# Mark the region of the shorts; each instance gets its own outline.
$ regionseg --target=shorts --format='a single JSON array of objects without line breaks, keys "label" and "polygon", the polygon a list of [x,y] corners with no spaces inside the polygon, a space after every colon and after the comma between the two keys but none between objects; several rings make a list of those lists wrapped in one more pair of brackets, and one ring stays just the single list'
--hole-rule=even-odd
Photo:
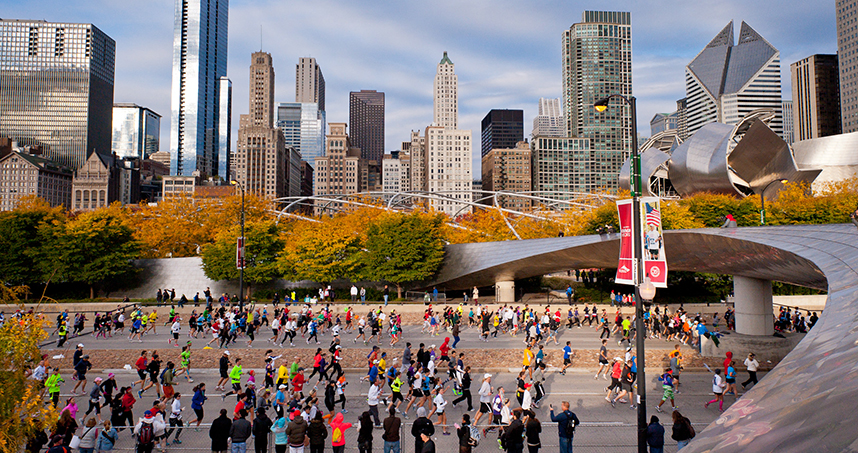
[{"label": "shorts", "polygon": [[174,333],[172,334],[174,339],[177,340],[179,339],[179,333]]},{"label": "shorts", "polygon": [[633,384],[632,383],[624,382],[622,383],[621,384],[621,389],[631,393]]},{"label": "shorts", "polygon": [[124,328],[124,322],[119,322],[115,323],[115,328],[120,329]]},{"label": "shorts", "polygon": [[172,386],[170,385],[165,385],[161,388],[163,388],[163,393],[164,397],[168,399],[172,397],[175,392]]},{"label": "shorts", "polygon": [[416,388],[412,390],[412,396],[416,398],[420,398],[424,396],[422,390],[420,389],[416,389]]},{"label": "shorts", "polygon": [[213,331],[212,334],[213,338],[217,339],[219,336],[219,332],[215,331]]},{"label": "shorts", "polygon": [[76,373],[78,381],[85,381],[86,379],[85,373],[78,372]]},{"label": "shorts", "polygon": [[[736,379],[734,378],[727,378],[726,381],[729,384],[734,384],[736,381]],[[82,380],[84,378],[78,378]]]},{"label": "shorts", "polygon": [[238,393],[242,393],[241,385],[240,382],[238,383],[232,383],[232,387],[234,391]]},{"label": "shorts", "polygon": [[229,377],[228,372],[225,370],[220,370],[220,378],[224,379],[228,379]]},{"label": "shorts", "polygon": [[364,328],[362,327],[358,327],[358,329],[359,335],[365,334],[364,333]]},{"label": "shorts", "polygon": [[609,364],[607,360],[605,359],[600,358],[599,360],[599,364],[602,365],[607,365]]},{"label": "shorts", "polygon": [[195,413],[196,417],[196,420],[199,421],[203,420],[204,416],[204,411],[201,407],[201,409],[193,409]]},{"label": "shorts", "polygon": [[158,378],[157,373],[150,373],[149,375],[149,379],[152,383],[156,383],[158,382]]},{"label": "shorts", "polygon": [[397,401],[404,401],[404,399],[401,393],[402,392],[392,392],[392,395],[391,402],[394,403]]},{"label": "shorts", "polygon": [[564,365],[570,365],[572,363],[571,358],[564,358]]},{"label": "shorts", "polygon": [[480,402],[480,407],[479,412],[482,413],[491,413],[491,410],[488,403]]},{"label": "shorts", "polygon": [[664,386],[663,384],[663,394],[662,401],[675,398],[674,397],[674,388],[671,386]]},{"label": "shorts", "polygon": [[146,380],[146,371],[144,370],[139,370],[138,368],[137,373],[141,380]]}]

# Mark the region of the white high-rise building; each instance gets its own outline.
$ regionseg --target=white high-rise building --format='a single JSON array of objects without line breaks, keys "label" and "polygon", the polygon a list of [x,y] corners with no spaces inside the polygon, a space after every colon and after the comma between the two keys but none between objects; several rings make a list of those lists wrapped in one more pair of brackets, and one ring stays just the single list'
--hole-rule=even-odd
[{"label": "white high-rise building", "polygon": [[[325,81],[320,67],[317,63],[315,58],[311,57],[301,57],[296,67],[296,98],[295,102],[302,103],[314,103],[318,104],[318,110],[324,112],[325,110]],[[324,126],[323,131],[324,136]]]},{"label": "white high-rise building", "polygon": [[565,125],[562,110],[561,98],[551,98],[553,99],[539,98],[538,115],[534,118],[533,123],[532,137],[540,136],[547,137],[563,137],[565,134]]},{"label": "white high-rise building", "polygon": [[423,190],[434,192],[446,198],[438,200],[434,199],[430,201],[430,206],[436,210],[454,216],[472,212],[469,204],[472,200],[472,130],[458,130],[458,81],[454,71],[454,65],[445,52],[438,66],[434,84],[434,124],[426,128],[423,151],[425,179],[423,183]]},{"label": "white high-rise building", "polygon": [[439,63],[434,81],[434,116],[433,125],[443,127],[449,127],[455,129],[458,127],[458,78],[454,71],[455,67],[445,51],[442,59]]},{"label": "white high-rise building", "polygon": [[776,113],[775,117],[768,126],[780,136],[784,137],[779,51],[747,24],[742,22],[738,43],[734,43],[733,26],[732,20],[686,67],[687,131],[689,137],[706,124],[716,122],[732,125],[738,124],[749,112],[759,108],[772,108]]},{"label": "white high-rise building", "polygon": [[220,90],[222,85],[221,78],[227,75],[228,17],[228,0],[176,0],[175,5],[170,136],[171,174],[189,176],[195,171],[207,176],[218,173],[221,160],[219,156],[219,104],[221,100]]},{"label": "white high-rise building", "polygon": [[794,113],[792,100],[782,100],[782,107],[784,127],[784,131],[783,138],[788,144],[792,145],[795,140]]}]

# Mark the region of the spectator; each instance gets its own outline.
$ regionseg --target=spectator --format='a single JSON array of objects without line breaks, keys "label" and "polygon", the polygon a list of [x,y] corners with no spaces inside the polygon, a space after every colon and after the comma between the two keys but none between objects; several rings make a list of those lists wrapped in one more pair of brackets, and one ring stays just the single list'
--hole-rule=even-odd
[{"label": "spectator", "polygon": [[232,440],[231,453],[246,453],[246,445],[247,439],[252,435],[252,428],[250,422],[246,419],[248,415],[248,411],[245,409],[239,409],[239,418],[231,423],[232,425],[229,430],[229,436]]},{"label": "spectator", "polygon": [[672,438],[677,441],[677,450],[679,450],[686,446],[689,442],[696,434],[689,419],[685,418],[679,411],[674,410],[672,416],[673,421]]},{"label": "spectator", "polygon": [[525,433],[529,453],[538,453],[541,446],[540,434],[541,432],[541,423],[538,419],[533,411],[527,411],[526,416]]},{"label": "spectator", "polygon": [[257,416],[254,419],[252,423],[252,433],[254,436],[254,447],[255,453],[267,453],[268,449],[268,434],[271,430],[273,423],[267,415],[264,409],[260,407],[256,411]]},{"label": "spectator", "polygon": [[360,427],[359,425],[358,444],[358,449],[360,453],[371,453],[373,437],[372,433],[373,429],[373,424],[370,411],[366,411],[359,416]]},{"label": "spectator", "polygon": [[308,426],[307,422],[301,415],[300,411],[296,410],[290,416],[291,420],[288,424],[285,432],[287,436],[288,443],[291,451],[302,453]]},{"label": "spectator", "polygon": [[350,428],[352,424],[343,422],[344,417],[342,412],[338,412],[330,423],[332,431],[332,445],[333,453],[343,453],[345,446],[345,439],[344,434],[346,430]]},{"label": "spectator", "polygon": [[227,409],[220,409],[220,416],[213,421],[211,426],[209,435],[212,440],[212,447],[211,449],[213,453],[226,453],[229,449],[228,441],[232,424],[231,419],[227,415]]},{"label": "spectator", "polygon": [[[435,431],[434,426],[430,420],[426,416],[426,408],[421,406],[417,410],[417,414],[418,418],[413,423],[411,432],[415,439],[415,452],[423,452],[424,442],[423,433],[428,433],[427,436],[433,435]],[[434,452],[434,443],[432,451]]]},{"label": "spectator", "polygon": [[471,438],[471,422],[469,413],[464,413],[462,417],[462,424],[460,427],[458,424],[454,425],[456,427],[459,440],[459,453],[472,453],[473,447],[470,442]]},{"label": "spectator", "polygon": [[118,433],[116,429],[112,427],[110,420],[104,420],[103,424],[103,428],[97,440],[96,449],[99,452],[105,452],[113,450],[115,444],[118,439]]},{"label": "spectator", "polygon": [[156,437],[155,433],[165,430],[165,423],[156,419],[152,412],[147,410],[135,426],[132,433],[137,436],[137,453],[151,453],[155,445]]},{"label": "spectator", "polygon": [[657,416],[653,415],[652,414],[650,422],[646,430],[647,437],[646,439],[650,449],[650,453],[663,453],[664,441],[664,435],[665,431],[662,425],[660,424]]},{"label": "spectator", "polygon": [[324,449],[324,442],[327,437],[327,430],[325,426],[324,420],[321,412],[317,411],[314,418],[310,422],[307,430],[307,434],[309,438],[310,453],[322,453]]},{"label": "spectator", "polygon": [[559,439],[559,453],[572,453],[572,445],[575,429],[580,422],[576,415],[570,410],[570,405],[568,401],[562,401],[561,406],[562,411],[555,416],[554,413],[553,405],[549,405],[551,421],[558,423]]},{"label": "spectator", "polygon": [[512,419],[508,426],[505,427],[503,431],[503,436],[505,441],[506,449],[509,453],[521,453],[523,452],[525,428],[522,420],[524,412],[520,407],[512,411]]},{"label": "spectator", "polygon": [[389,415],[383,422],[384,433],[381,438],[384,440],[384,453],[400,453],[400,437],[401,419],[396,416],[396,409],[392,404],[389,408]]},{"label": "spectator", "polygon": [[89,418],[87,421],[80,437],[79,449],[79,453],[93,453],[94,451],[97,438],[100,432],[96,426],[97,422],[95,418]]},{"label": "spectator", "polygon": [[436,453],[436,450],[434,442],[431,438],[431,435],[428,430],[425,430],[420,433],[420,437],[423,445],[419,453]]}]

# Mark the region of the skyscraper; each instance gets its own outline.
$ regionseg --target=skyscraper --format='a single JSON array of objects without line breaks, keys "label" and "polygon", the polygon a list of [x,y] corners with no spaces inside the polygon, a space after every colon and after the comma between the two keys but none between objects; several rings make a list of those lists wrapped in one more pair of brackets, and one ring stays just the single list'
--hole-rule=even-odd
[{"label": "skyscraper", "polygon": [[841,116],[838,59],[838,55],[824,55],[818,54],[807,57],[790,65],[794,120],[795,140],[799,141],[841,134]]},{"label": "skyscraper", "polygon": [[[507,149],[501,148],[494,148],[488,153],[482,157],[482,190],[487,191],[522,192],[528,192],[532,190],[531,157],[531,145],[525,141],[519,141],[514,148]],[[508,209],[524,210],[531,207],[531,200],[523,198],[504,196],[498,198],[499,205]]]},{"label": "skyscraper", "polygon": [[[347,133],[347,123],[329,123],[330,132],[326,137],[325,156],[315,157],[314,188],[314,193],[318,195],[329,194],[353,194],[361,191],[362,183],[362,178],[365,172],[366,160],[361,157],[361,150],[353,146]],[[335,209],[343,208],[342,203],[328,203],[327,205]],[[330,213],[317,208],[317,214]]]},{"label": "skyscraper", "polygon": [[231,142],[232,94],[232,87],[231,80],[224,76],[219,79],[220,84],[219,89],[218,126],[218,140],[217,144],[218,150],[218,170],[217,175],[229,182],[233,177],[231,168],[232,156]]},{"label": "skyscraper", "polygon": [[296,102],[303,103],[317,103],[319,111],[325,111],[325,81],[321,70],[315,59],[311,57],[301,57],[296,67]]},{"label": "skyscraper", "polygon": [[546,98],[540,98],[537,115],[533,121],[532,137],[538,136],[549,137],[563,137],[565,134],[565,123],[562,108],[561,99],[557,98],[548,99]]},{"label": "skyscraper", "polygon": [[61,23],[30,20],[0,20],[0,135],[8,137],[22,145],[42,147],[43,156],[73,169],[83,166],[89,155],[94,152],[109,155],[111,148],[111,121],[113,112],[115,41],[92,24]]},{"label": "skyscraper", "polygon": [[632,53],[631,14],[626,12],[585,11],[582,15],[582,21],[571,26],[562,36],[563,100],[567,137],[590,138],[590,155],[577,154],[574,166],[581,169],[583,178],[577,178],[573,190],[580,192],[589,192],[618,189],[618,172],[631,151],[632,136],[632,119],[629,107],[620,100],[611,100],[611,107],[599,114],[593,107],[594,102],[614,94],[632,96]]},{"label": "skyscraper", "polygon": [[134,157],[144,159],[159,151],[160,131],[160,115],[149,109],[135,104],[118,103],[113,105],[112,138],[112,151],[120,158]]},{"label": "skyscraper", "polygon": [[485,156],[493,149],[508,149],[515,148],[517,143],[524,139],[523,118],[523,110],[506,110],[492,109],[483,119],[481,123],[481,156]]},{"label": "skyscraper", "polygon": [[449,127],[453,129],[458,129],[458,78],[454,71],[455,67],[445,51],[441,60],[437,66],[437,70],[434,82],[434,116],[433,125],[441,127]]},{"label": "skyscraper", "polygon": [[783,100],[782,103],[783,125],[784,129],[783,136],[784,141],[791,145],[794,141],[794,121],[793,100]]},{"label": "skyscraper", "polygon": [[[436,210],[454,216],[472,212],[469,204],[472,200],[472,134],[470,130],[458,130],[458,83],[453,62],[449,58],[445,51],[438,65],[434,83],[434,124],[426,128],[425,137],[425,144],[422,150],[424,165],[420,167],[416,166],[412,159],[412,167],[425,175],[423,190],[437,193],[446,198],[441,200],[431,199],[430,206]],[[413,160],[417,155],[412,153]]]},{"label": "skyscraper", "polygon": [[363,159],[372,160],[380,163],[384,155],[385,143],[385,93],[373,90],[362,90],[358,92],[350,92],[349,103],[349,112],[350,136],[353,146],[361,148]]},{"label": "skyscraper", "polygon": [[858,17],[858,0],[836,0],[836,17],[838,52],[836,53],[840,56],[839,67],[839,79],[841,122],[842,133],[848,133],[858,131],[858,58],[854,57],[858,43],[858,28],[854,25]]},{"label": "skyscraper", "polygon": [[277,108],[277,117],[275,125],[283,131],[287,147],[293,147],[300,153],[302,160],[313,165],[316,157],[324,155],[325,137],[325,112],[318,110],[318,103],[299,103],[278,103]]},{"label": "skyscraper", "polygon": [[288,172],[284,136],[282,131],[274,127],[274,72],[271,55],[260,51],[252,54],[251,59],[249,85],[249,114],[241,115],[234,169],[237,179],[247,192],[275,198],[287,196]]},{"label": "skyscraper", "polygon": [[751,111],[760,108],[771,108],[777,113],[768,126],[783,138],[782,102],[779,51],[748,25],[742,21],[738,43],[734,44],[733,25],[732,21],[686,66],[687,132],[689,137],[706,124],[713,122],[735,125]]},{"label": "skyscraper", "polygon": [[206,176],[213,175],[220,170],[221,160],[220,155],[219,108],[221,101],[221,77],[227,76],[228,0],[176,0],[175,6],[171,108],[170,148],[171,158],[171,174],[191,176],[195,170]]}]

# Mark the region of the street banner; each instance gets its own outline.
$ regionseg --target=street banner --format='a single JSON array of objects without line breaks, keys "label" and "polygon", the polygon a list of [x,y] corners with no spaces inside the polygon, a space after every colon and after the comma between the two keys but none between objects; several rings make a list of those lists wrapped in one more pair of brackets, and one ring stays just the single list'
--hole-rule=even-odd
[{"label": "street banner", "polygon": [[241,269],[245,268],[245,257],[244,242],[245,238],[240,236],[237,238],[236,257],[236,265],[237,269]]},{"label": "street banner", "polygon": [[634,250],[635,244],[633,230],[633,204],[631,199],[617,201],[618,216],[620,227],[620,253],[615,282],[619,284],[635,285],[635,280]]},{"label": "street banner", "polygon": [[664,245],[660,206],[660,200],[656,197],[642,197],[641,202],[641,220],[642,230],[639,243],[643,251],[644,277],[648,276],[656,288],[667,288],[667,266]]}]

